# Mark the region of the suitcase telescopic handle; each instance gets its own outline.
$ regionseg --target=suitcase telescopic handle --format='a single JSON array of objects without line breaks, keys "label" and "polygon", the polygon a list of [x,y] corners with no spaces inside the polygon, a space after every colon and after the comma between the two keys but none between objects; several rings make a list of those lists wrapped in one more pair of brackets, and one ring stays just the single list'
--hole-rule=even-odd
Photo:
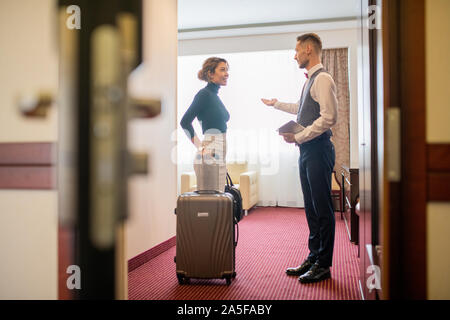
[{"label": "suitcase telescopic handle", "polygon": [[203,194],[221,194],[222,192],[215,190],[197,190],[193,192],[196,192],[194,193]]}]

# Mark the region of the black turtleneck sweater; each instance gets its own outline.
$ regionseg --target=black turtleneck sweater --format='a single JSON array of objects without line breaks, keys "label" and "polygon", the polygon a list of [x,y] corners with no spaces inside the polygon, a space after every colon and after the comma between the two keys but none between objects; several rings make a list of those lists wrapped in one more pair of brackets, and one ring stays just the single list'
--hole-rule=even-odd
[{"label": "black turtleneck sweater", "polygon": [[203,134],[208,130],[214,129],[219,131],[222,133],[226,133],[227,129],[227,124],[225,123],[229,120],[230,116],[224,105],[218,96],[219,85],[209,82],[207,86],[199,91],[194,98],[192,103],[184,115],[180,123],[182,127],[191,139],[196,135],[192,125],[193,120],[197,117],[202,127]]}]

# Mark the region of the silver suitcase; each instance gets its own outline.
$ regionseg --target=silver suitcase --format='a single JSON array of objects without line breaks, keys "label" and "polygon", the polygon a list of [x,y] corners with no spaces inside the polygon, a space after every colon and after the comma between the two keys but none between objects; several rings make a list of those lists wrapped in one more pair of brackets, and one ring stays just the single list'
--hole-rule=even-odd
[{"label": "silver suitcase", "polygon": [[237,243],[235,239],[235,221],[233,211],[233,196],[229,194],[215,191],[197,191],[180,195],[177,201],[176,213],[177,217],[176,234],[176,274],[180,284],[191,278],[201,278],[206,279],[221,278],[226,280],[227,285],[231,284],[231,280],[236,276],[235,269],[235,247]]}]

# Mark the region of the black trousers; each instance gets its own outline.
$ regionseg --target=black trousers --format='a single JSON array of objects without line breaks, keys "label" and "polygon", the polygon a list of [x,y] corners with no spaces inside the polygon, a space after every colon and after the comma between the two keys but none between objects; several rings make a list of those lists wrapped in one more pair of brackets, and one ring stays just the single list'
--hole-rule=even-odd
[{"label": "black trousers", "polygon": [[318,261],[321,267],[330,267],[332,263],[335,233],[335,217],[331,195],[331,183],[332,173],[335,162],[335,150],[333,144],[328,137],[324,138],[320,137],[300,145],[299,171],[301,184],[304,197],[306,216],[310,232],[308,244],[310,252],[308,259],[314,262]]}]

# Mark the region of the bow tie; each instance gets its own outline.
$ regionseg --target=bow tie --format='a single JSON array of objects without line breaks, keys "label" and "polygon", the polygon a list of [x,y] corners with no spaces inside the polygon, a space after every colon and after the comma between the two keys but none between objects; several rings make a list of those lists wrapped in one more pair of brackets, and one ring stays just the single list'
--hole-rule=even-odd
[{"label": "bow tie", "polygon": [[309,78],[308,73],[304,73],[306,78],[308,79]]}]

